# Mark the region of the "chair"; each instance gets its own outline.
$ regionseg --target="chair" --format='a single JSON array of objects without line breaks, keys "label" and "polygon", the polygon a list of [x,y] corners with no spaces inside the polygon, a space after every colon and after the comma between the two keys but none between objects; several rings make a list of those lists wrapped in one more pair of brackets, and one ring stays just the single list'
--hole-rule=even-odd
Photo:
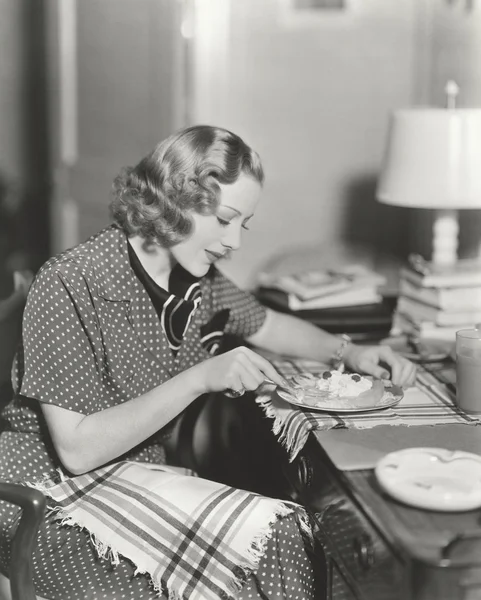
[{"label": "chair", "polygon": [[[35,594],[32,575],[32,554],[39,526],[44,516],[46,505],[46,500],[43,494],[36,490],[19,485],[0,482],[0,500],[17,505],[22,508],[22,515],[12,543],[12,547],[9,580],[0,574],[0,600],[39,600]],[[7,299],[0,301],[0,411],[9,400],[12,394],[10,376],[12,362],[21,331],[21,324],[25,300],[24,290],[17,290]],[[5,425],[0,420],[0,432]]]},{"label": "chair", "polygon": [[[14,484],[0,482],[0,500],[20,506],[23,510],[21,519],[13,540],[12,547],[9,579],[11,600],[40,600],[35,594],[33,583],[32,562],[32,555],[39,526],[44,516],[46,505],[45,496],[37,490]],[[9,599],[6,578],[0,576],[5,581],[0,581],[0,594]]]}]

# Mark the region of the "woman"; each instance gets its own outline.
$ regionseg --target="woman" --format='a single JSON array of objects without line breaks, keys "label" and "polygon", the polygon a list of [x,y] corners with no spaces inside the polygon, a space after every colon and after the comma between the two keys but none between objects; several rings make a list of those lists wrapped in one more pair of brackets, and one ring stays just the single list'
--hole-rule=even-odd
[{"label": "woman", "polygon": [[[176,418],[201,394],[230,390],[239,397],[245,390],[254,390],[267,378],[282,385],[283,379],[266,359],[246,346],[216,355],[224,332],[240,335],[259,348],[327,361],[342,358],[351,369],[386,377],[384,363],[389,365],[394,383],[405,386],[414,382],[414,366],[385,348],[351,345],[300,320],[265,309],[250,294],[241,291],[217,270],[215,263],[240,247],[241,237],[258,204],[264,175],[258,155],[233,133],[205,125],[182,130],[161,143],[135,167],[124,170],[115,181],[112,211],[115,223],[92,238],[48,261],[38,273],[29,294],[23,324],[23,351],[17,357],[15,397],[3,413],[11,427],[0,437],[0,479],[32,481],[60,469],[67,478],[93,473],[100,468],[124,461],[165,464],[165,446]],[[37,593],[48,598],[155,598],[148,575],[132,576],[136,568],[121,556],[114,570],[107,561],[97,561],[88,531],[62,527],[49,515],[41,531],[34,560]],[[257,569],[245,569],[237,579],[239,598],[316,598],[312,572],[294,516],[288,515],[274,523],[270,539],[265,538]],[[2,505],[0,521],[4,539],[16,512]],[[0,566],[4,572],[8,549],[1,543]],[[189,477],[192,491],[200,481]],[[95,492],[103,477],[95,477]]]}]

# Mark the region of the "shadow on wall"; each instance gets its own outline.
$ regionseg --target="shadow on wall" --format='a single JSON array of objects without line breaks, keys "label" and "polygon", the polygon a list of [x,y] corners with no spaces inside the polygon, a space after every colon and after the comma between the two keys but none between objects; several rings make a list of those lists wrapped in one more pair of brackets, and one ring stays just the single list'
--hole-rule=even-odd
[{"label": "shadow on wall", "polygon": [[22,22],[24,57],[22,68],[23,87],[22,102],[23,129],[21,133],[24,152],[22,175],[21,205],[19,219],[21,223],[21,239],[29,258],[29,268],[35,271],[50,256],[50,229],[49,204],[51,193],[50,136],[48,111],[47,25],[46,21],[47,7],[47,0],[39,0],[35,2],[24,1],[22,5]]},{"label": "shadow on wall", "polygon": [[1,172],[0,175],[0,299],[8,297],[11,293],[13,289],[13,275],[14,271],[23,271],[29,269],[29,262],[27,253],[22,241],[22,228],[21,219],[23,201],[20,194]]},{"label": "shadow on wall", "polygon": [[414,251],[411,245],[411,235],[413,215],[411,209],[389,206],[379,203],[376,199],[376,192],[377,178],[373,175],[351,180],[346,187],[343,205],[345,206],[344,225],[341,234],[342,239],[348,244],[365,248],[368,253],[377,256],[396,261],[404,262],[409,252]]},{"label": "shadow on wall", "polygon": [[460,258],[481,258],[481,210],[461,210],[459,216],[459,225],[460,229],[458,254]]},{"label": "shadow on wall", "polygon": [[[6,63],[15,75],[15,83],[10,91],[13,102],[2,102],[3,111],[0,118],[11,121],[11,127],[6,128],[1,147],[0,178],[0,297],[8,296],[14,271],[37,270],[49,255],[49,202],[51,191],[50,145],[48,119],[48,89],[46,41],[46,10],[47,0],[18,0],[18,8],[8,12],[15,44],[6,44]],[[0,71],[0,95],[6,88],[4,78],[5,71],[2,64]]]},{"label": "shadow on wall", "polygon": [[12,226],[12,215],[15,211],[15,201],[13,196],[10,191],[4,176],[0,172],[0,300],[9,296],[13,288],[13,275],[10,266],[10,260],[12,253],[12,246],[14,245],[15,233]]},{"label": "shadow on wall", "polygon": [[[346,243],[361,246],[385,257],[404,262],[409,254],[414,253],[420,254],[427,260],[431,259],[434,210],[397,207],[380,204],[376,199],[376,176],[351,181],[346,189],[344,229],[341,237]],[[479,256],[481,239],[481,210],[459,210],[459,236],[458,257],[463,258],[474,258]]]}]

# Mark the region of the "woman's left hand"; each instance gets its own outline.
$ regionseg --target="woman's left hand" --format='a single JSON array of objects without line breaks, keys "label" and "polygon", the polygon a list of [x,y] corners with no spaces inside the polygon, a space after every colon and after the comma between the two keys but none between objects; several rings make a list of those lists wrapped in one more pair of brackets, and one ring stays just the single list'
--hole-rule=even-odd
[{"label": "woman's left hand", "polygon": [[414,385],[416,376],[416,366],[409,360],[393,352],[391,348],[382,345],[376,346],[363,346],[352,344],[346,348],[344,355],[345,364],[352,371],[365,373],[380,379],[391,379],[394,384],[406,388]]}]

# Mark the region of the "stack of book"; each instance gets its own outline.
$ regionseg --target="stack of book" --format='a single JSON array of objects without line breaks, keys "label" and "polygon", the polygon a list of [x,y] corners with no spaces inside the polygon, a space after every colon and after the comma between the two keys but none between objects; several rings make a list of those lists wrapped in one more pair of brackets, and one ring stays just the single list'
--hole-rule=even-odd
[{"label": "stack of book", "polygon": [[290,313],[310,322],[321,328],[334,334],[347,333],[357,342],[375,342],[388,336],[392,326],[392,318],[396,297],[381,296],[379,288],[386,283],[384,277],[363,267],[350,266],[341,269],[308,271],[294,275],[278,277],[265,274],[261,276],[256,293],[259,300],[267,306],[281,312]]},{"label": "stack of book", "polygon": [[402,333],[418,337],[455,341],[456,330],[471,328],[481,322],[481,264],[479,260],[467,259],[459,260],[454,266],[444,267],[431,264],[417,257],[412,257],[410,266],[401,268],[400,273],[399,296],[393,320],[393,334]]},{"label": "stack of book", "polygon": [[259,283],[260,287],[280,290],[286,294],[288,306],[291,311],[296,311],[373,304],[380,303],[383,299],[378,289],[386,283],[385,277],[373,271],[362,265],[350,265],[341,268],[326,270],[309,271],[281,276],[275,276],[264,273],[259,276]]}]

